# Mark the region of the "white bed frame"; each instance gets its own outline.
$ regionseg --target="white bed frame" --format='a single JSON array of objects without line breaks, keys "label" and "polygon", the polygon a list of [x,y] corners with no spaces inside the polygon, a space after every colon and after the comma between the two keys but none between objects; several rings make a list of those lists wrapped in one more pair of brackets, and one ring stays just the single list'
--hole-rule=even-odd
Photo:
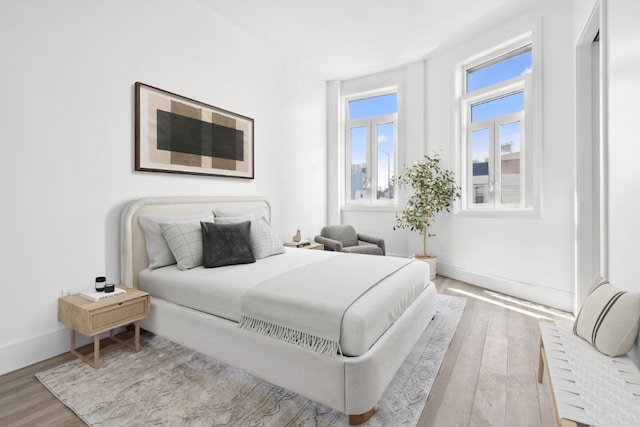
[{"label": "white bed frame", "polygon": [[[434,315],[436,295],[435,287],[432,283],[405,312],[378,340],[365,354],[357,357],[328,357],[300,347],[237,328],[237,323],[182,306],[151,296],[151,316],[140,322],[143,328],[158,335],[246,371],[256,376],[349,415],[350,424],[363,423],[373,415],[375,404]],[[127,286],[137,288],[137,276],[148,264],[144,234],[138,223],[138,216],[145,214],[158,214],[179,215],[215,209],[248,210],[264,207],[271,213],[269,203],[260,197],[167,197],[163,198],[145,198],[133,201],[126,206],[121,216],[121,281]]]}]

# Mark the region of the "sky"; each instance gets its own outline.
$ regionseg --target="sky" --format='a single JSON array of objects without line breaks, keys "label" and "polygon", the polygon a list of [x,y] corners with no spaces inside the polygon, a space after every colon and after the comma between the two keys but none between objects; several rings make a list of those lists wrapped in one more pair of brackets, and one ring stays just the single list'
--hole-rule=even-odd
[{"label": "sky", "polygon": [[475,71],[470,71],[468,75],[467,89],[467,93],[486,87],[496,83],[500,82],[531,72],[531,67],[532,61],[531,52],[530,50],[495,64],[483,67],[481,64]]}]

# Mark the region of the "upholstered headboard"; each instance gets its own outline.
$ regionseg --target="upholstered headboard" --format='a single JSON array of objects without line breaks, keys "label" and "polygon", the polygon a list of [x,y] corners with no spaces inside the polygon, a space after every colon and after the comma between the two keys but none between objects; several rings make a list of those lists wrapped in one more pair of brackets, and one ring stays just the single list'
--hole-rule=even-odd
[{"label": "upholstered headboard", "polygon": [[146,249],[146,242],[144,233],[138,222],[138,217],[145,214],[160,215],[182,215],[216,209],[246,211],[261,208],[266,208],[268,213],[268,219],[271,220],[271,212],[269,203],[263,198],[250,196],[244,197],[209,197],[168,197],[146,198],[135,200],[127,204],[122,213],[121,220],[121,284],[131,287],[137,288],[138,273],[149,265]]}]

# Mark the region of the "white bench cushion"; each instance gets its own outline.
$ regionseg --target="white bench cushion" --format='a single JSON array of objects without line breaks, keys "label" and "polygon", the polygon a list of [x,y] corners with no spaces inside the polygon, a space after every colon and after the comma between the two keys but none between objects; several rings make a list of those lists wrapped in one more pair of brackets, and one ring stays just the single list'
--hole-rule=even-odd
[{"label": "white bench cushion", "polygon": [[573,322],[556,320],[555,323],[540,321],[540,329],[548,369],[560,419],[566,419],[593,426],[640,426],[640,372],[628,356],[610,357],[598,352],[586,341],[573,334]]}]

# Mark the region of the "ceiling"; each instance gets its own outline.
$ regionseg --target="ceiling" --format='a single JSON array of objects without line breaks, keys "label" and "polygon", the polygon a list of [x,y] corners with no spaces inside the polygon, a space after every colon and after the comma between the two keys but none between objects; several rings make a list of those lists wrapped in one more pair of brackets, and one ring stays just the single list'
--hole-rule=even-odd
[{"label": "ceiling", "polygon": [[369,74],[391,68],[423,58],[431,51],[448,41],[464,35],[477,28],[485,28],[492,23],[519,10],[526,8],[543,0],[267,0],[198,0],[220,16],[289,56],[313,68],[326,79],[340,79]]}]

